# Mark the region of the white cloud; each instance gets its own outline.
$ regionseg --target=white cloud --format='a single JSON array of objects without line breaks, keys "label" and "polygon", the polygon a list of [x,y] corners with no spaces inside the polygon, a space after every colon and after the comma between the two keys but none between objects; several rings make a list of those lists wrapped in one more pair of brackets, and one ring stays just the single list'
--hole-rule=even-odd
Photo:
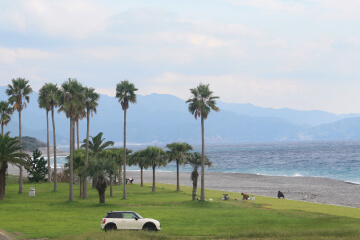
[{"label": "white cloud", "polygon": [[16,48],[18,49],[2,48],[0,46],[0,62],[4,63],[9,64],[15,63],[20,60],[44,60],[53,59],[57,57],[57,54],[52,53],[34,49]]},{"label": "white cloud", "polygon": [[98,33],[104,31],[109,24],[107,19],[111,14],[93,1],[87,0],[65,0],[57,1],[35,0],[28,0],[26,1],[21,1],[19,5],[14,8],[3,10],[5,13],[3,18],[6,23],[6,25],[14,27],[20,31],[29,33],[35,31],[47,34],[51,36],[68,38],[73,39],[81,39]]}]

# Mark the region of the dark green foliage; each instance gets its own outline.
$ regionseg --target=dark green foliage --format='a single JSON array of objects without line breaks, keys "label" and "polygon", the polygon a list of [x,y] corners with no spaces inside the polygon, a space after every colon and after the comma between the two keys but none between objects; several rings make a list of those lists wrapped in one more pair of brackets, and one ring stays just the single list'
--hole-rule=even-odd
[{"label": "dark green foliage", "polygon": [[28,151],[32,152],[37,149],[41,147],[46,147],[46,144],[42,142],[35,138],[27,136],[23,137],[22,138],[22,146],[24,151]]},{"label": "dark green foliage", "polygon": [[26,168],[27,172],[28,171],[31,176],[28,176],[29,182],[44,182],[48,179],[46,178],[47,172],[47,161],[41,155],[43,154],[37,149],[33,151],[33,157],[30,161],[31,168]]}]

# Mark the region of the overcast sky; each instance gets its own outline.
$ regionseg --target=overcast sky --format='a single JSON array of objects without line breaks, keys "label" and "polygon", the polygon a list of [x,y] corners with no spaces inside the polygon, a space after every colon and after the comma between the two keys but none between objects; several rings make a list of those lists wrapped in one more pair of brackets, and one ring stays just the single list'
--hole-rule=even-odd
[{"label": "overcast sky", "polygon": [[360,0],[354,0],[190,0],[129,0],[125,1],[115,0],[100,1],[82,0],[32,0],[16,1],[0,0],[0,85],[8,85],[12,78],[25,77],[36,92],[45,82],[62,83],[70,77],[78,79],[83,85],[94,88],[100,93],[114,96],[116,84],[125,79],[135,84],[139,94],[166,93],[185,99],[190,97],[189,89],[197,86],[200,82],[209,84],[215,95],[220,96],[221,101],[235,103],[250,103],[264,107],[281,108],[285,107],[302,110],[323,110],[335,113],[360,113]]}]

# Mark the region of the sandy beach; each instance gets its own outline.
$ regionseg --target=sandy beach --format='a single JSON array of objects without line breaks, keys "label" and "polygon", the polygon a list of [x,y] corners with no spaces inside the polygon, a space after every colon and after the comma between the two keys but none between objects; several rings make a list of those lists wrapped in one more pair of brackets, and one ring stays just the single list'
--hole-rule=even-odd
[{"label": "sandy beach", "polygon": [[[327,178],[311,177],[300,177],[266,176],[253,174],[233,173],[205,172],[205,188],[230,192],[239,194],[229,194],[233,198],[240,198],[240,193],[244,192],[253,195],[276,197],[279,190],[283,192],[286,199],[320,203],[360,208],[360,185]],[[176,172],[161,172],[161,169],[156,172],[156,182],[171,184],[176,185]],[[180,185],[193,187],[190,178],[190,172],[180,172]],[[140,183],[140,171],[127,171],[127,177],[135,178],[135,183]],[[144,183],[152,183],[152,171],[144,171]],[[15,166],[9,165],[8,174],[19,175],[19,169]],[[200,178],[199,176],[198,189],[198,194],[200,194]],[[24,176],[28,175],[24,169]],[[42,151],[45,156],[44,151]]]}]

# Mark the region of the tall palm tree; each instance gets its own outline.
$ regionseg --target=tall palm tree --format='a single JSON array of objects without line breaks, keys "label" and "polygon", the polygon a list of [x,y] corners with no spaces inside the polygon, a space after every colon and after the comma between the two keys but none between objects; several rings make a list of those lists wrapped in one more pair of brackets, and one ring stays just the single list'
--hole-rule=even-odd
[{"label": "tall palm tree", "polygon": [[51,108],[50,103],[47,96],[48,94],[48,90],[46,87],[46,85],[45,85],[40,88],[38,98],[38,103],[40,108],[44,108],[46,110],[46,114],[47,132],[47,153],[48,171],[48,182],[51,182],[51,172],[50,157],[50,153],[49,134],[49,123],[48,114]]},{"label": "tall palm tree", "polygon": [[[192,196],[192,200],[196,200],[197,185],[199,173],[198,172],[198,168],[201,166],[202,162],[202,156],[200,153],[196,152],[195,153],[191,153],[187,154],[187,163],[189,163],[193,168],[190,179],[193,181],[193,187]],[[212,167],[212,162],[209,161],[208,157],[205,156],[205,165],[209,167]]]},{"label": "tall palm tree", "polygon": [[69,168],[70,172],[69,195],[69,201],[74,201],[73,188],[73,154],[75,147],[75,119],[78,114],[78,110],[80,105],[84,102],[83,87],[76,79],[69,78],[67,82],[66,80],[61,86],[61,89],[58,94],[58,99],[60,108],[59,108],[58,112],[65,111],[66,117],[70,119],[70,149]]},{"label": "tall palm tree", "polygon": [[[116,85],[116,98],[118,98],[124,112],[124,135],[123,148],[126,149],[126,116],[127,110],[129,107],[129,103],[136,103],[136,96],[135,92],[139,89],[135,88],[134,84],[130,83],[126,80],[125,80]],[[123,189],[123,199],[127,199],[126,188],[125,179],[126,181],[126,151],[124,151],[123,160],[123,182],[124,180]]]},{"label": "tall palm tree", "polygon": [[[19,115],[19,138],[20,144],[22,147],[22,139],[21,118],[21,113],[24,108],[26,108],[26,102],[29,103],[30,99],[29,95],[32,93],[32,89],[28,83],[29,81],[24,78],[18,78],[16,79],[12,79],[12,85],[8,83],[8,89],[6,89],[6,93],[9,97],[8,102],[13,105],[13,109],[18,111]],[[19,167],[20,171],[19,182],[19,194],[23,193],[23,169],[21,165]],[[20,148],[20,153],[22,150],[22,148]],[[25,101],[22,100],[24,99]]]},{"label": "tall palm tree", "polygon": [[173,161],[174,160],[176,161],[177,171],[177,189],[178,193],[180,191],[179,174],[179,169],[180,165],[185,165],[186,163],[186,154],[191,150],[193,150],[193,147],[190,145],[186,143],[182,143],[174,142],[175,143],[167,144],[166,147],[171,150],[167,152],[169,158],[169,162]]},{"label": "tall palm tree", "polygon": [[54,191],[57,191],[57,170],[56,145],[56,138],[55,123],[54,112],[54,108],[58,106],[58,100],[59,90],[56,84],[49,83],[45,83],[45,85],[43,86],[46,90],[47,94],[46,95],[46,102],[48,102],[51,112],[52,119],[53,135],[53,148],[54,168]]},{"label": "tall palm tree", "polygon": [[7,126],[7,125],[11,120],[11,116],[13,112],[13,108],[9,107],[9,103],[5,101],[0,101],[0,113],[1,131],[3,136],[4,134],[4,125]]},{"label": "tall palm tree", "polygon": [[[86,113],[87,123],[86,141],[85,158],[85,167],[89,166],[88,165],[88,163],[89,139],[90,117],[90,113],[95,113],[96,115],[96,108],[98,105],[97,101],[99,100],[99,94],[96,93],[94,88],[91,88],[85,87],[85,92],[84,90],[85,96]],[[84,186],[83,195],[84,198],[88,198],[87,191],[87,180],[85,179],[83,186]]]},{"label": "tall palm tree", "polygon": [[201,168],[202,166],[201,173],[201,199],[199,200],[205,201],[205,191],[204,176],[205,170],[204,172],[205,162],[205,150],[204,127],[204,121],[208,116],[211,110],[218,111],[220,110],[216,105],[215,99],[217,99],[220,97],[213,96],[213,92],[209,90],[209,84],[206,85],[201,83],[197,86],[198,87],[190,89],[192,94],[192,98],[188,99],[185,103],[189,103],[188,108],[190,112],[194,115],[195,119],[197,119],[197,117],[201,117],[201,124],[202,146],[202,161]]},{"label": "tall palm tree", "polygon": [[8,163],[10,163],[23,166],[29,166],[30,157],[28,154],[20,152],[21,148],[22,148],[18,137],[12,138],[9,136],[9,132],[8,132],[4,135],[0,135],[0,201],[4,199],[5,195],[6,177],[6,172],[8,167]]},{"label": "tall palm tree", "polygon": [[145,149],[145,153],[147,161],[147,166],[152,167],[153,173],[153,177],[152,192],[154,192],[156,191],[155,184],[155,171],[156,167],[166,166],[167,164],[167,157],[165,151],[158,147],[150,146]]}]

